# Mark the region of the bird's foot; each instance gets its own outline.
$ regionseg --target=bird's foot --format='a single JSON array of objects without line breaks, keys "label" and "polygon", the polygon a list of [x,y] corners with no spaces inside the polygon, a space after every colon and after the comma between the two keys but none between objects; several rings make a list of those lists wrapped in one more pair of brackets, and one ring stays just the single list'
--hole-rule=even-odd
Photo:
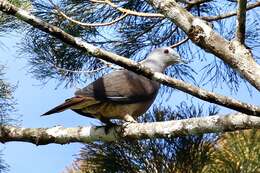
[{"label": "bird's foot", "polygon": [[110,129],[114,127],[119,126],[115,123],[109,122],[111,123],[109,123],[99,126],[95,127],[98,129],[101,128],[104,128],[105,134],[108,134]]},{"label": "bird's foot", "polygon": [[124,120],[129,123],[137,123],[137,121],[130,115],[128,114],[124,116],[123,119]]},{"label": "bird's foot", "polygon": [[109,130],[114,127],[119,126],[115,123],[110,122],[112,123],[106,124],[104,127],[106,135],[107,133],[108,135]]},{"label": "bird's foot", "polygon": [[99,127],[103,127],[105,130],[105,134],[108,134],[109,130],[114,127],[119,125],[117,125],[117,124],[110,121],[110,119],[102,117],[100,119],[101,122],[105,124],[105,125]]},{"label": "bird's foot", "polygon": [[123,126],[121,127],[125,128],[129,125],[135,123],[139,123],[135,120],[133,121],[127,121],[121,125]]}]

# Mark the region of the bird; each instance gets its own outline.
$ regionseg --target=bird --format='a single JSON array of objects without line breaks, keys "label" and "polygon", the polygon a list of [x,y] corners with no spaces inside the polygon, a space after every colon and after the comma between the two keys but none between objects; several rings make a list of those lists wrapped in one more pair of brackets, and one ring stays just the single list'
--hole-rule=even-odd
[{"label": "bird", "polygon": [[[95,118],[99,120],[106,125],[112,125],[111,119],[117,119],[132,123],[133,122],[137,122],[136,119],[147,111],[154,101],[157,95],[160,85],[157,81],[154,81],[125,69],[118,69],[120,70],[115,70],[99,78],[85,87],[76,91],[74,96],[68,99],[63,103],[41,115],[44,116],[60,112],[70,109],[75,112],[86,117]],[[166,68],[172,65],[183,62],[178,53],[170,47],[156,48],[143,60],[139,63],[155,72],[164,72]]]}]

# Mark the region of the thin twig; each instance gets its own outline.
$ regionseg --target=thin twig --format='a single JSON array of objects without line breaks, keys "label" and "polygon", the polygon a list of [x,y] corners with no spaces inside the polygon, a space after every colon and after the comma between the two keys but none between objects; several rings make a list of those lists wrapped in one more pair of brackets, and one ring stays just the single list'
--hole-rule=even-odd
[{"label": "thin twig", "polygon": [[[203,19],[207,21],[214,21],[223,19],[231,17],[237,15],[237,11],[233,11],[235,12],[232,12],[220,15],[214,16],[208,16],[200,17]],[[246,9],[247,11],[255,8],[260,7],[260,2],[258,2],[251,4],[247,5]]]},{"label": "thin twig", "polygon": [[200,4],[212,1],[213,0],[194,0],[186,2],[191,5],[200,5]]},{"label": "thin twig", "polygon": [[176,2],[179,2],[184,4],[193,5],[198,5],[206,2],[213,1],[211,0],[176,0]]},{"label": "thin twig", "polygon": [[128,13],[126,14],[142,17],[146,17],[165,18],[164,15],[163,15],[159,13],[151,13],[139,12],[127,9],[120,7],[119,7],[114,3],[108,0],[90,0],[91,2],[98,3],[102,3],[107,4],[119,11],[123,13]]},{"label": "thin twig", "polygon": [[99,68],[92,70],[71,70],[59,67],[53,64],[50,64],[51,66],[61,72],[75,73],[78,74],[86,74],[93,73],[97,72],[106,68],[108,68],[107,66],[103,66]]},{"label": "thin twig", "polygon": [[192,7],[201,5],[202,4],[213,0],[193,0],[191,1],[187,1],[187,6],[185,8],[188,10],[190,10]]},{"label": "thin twig", "polygon": [[62,16],[70,21],[83,27],[92,27],[107,26],[112,25],[118,22],[128,16],[128,14],[126,13],[123,15],[109,22],[95,23],[89,23],[81,22],[71,18],[61,11],[58,11],[59,14],[62,15]]},{"label": "thin twig", "polygon": [[245,39],[246,17],[246,8],[247,0],[238,0],[237,18],[237,25],[236,38],[240,43],[244,44]]},{"label": "thin twig", "polygon": [[60,9],[52,0],[49,0],[49,1],[53,6],[57,12],[59,14],[66,19],[72,22],[73,23],[77,24],[83,27],[91,27],[108,26],[114,24],[118,22],[128,16],[128,14],[126,13],[119,17],[109,22],[95,23],[89,23],[81,22],[72,18],[68,16],[61,10]]},{"label": "thin twig", "polygon": [[113,64],[105,61],[101,59],[98,59],[105,65],[103,66],[93,70],[72,70],[59,67],[53,63],[49,62],[45,62],[54,68],[61,72],[66,72],[70,73],[83,74],[95,73],[102,70],[106,68],[109,68],[117,70],[121,68],[119,67],[117,67]]},{"label": "thin twig", "polygon": [[189,40],[189,38],[187,37],[182,40],[168,47],[175,48],[183,44]]}]

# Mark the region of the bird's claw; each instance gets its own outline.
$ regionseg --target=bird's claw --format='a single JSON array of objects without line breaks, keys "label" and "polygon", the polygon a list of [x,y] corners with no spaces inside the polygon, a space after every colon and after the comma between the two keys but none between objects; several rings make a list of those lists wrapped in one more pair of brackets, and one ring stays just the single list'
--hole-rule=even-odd
[{"label": "bird's claw", "polygon": [[100,126],[95,127],[98,129],[100,128],[104,128],[105,134],[108,134],[110,129],[116,126],[119,126],[117,124],[113,123],[110,123]]},{"label": "bird's claw", "polygon": [[125,128],[129,125],[135,123],[139,123],[136,121],[126,121],[126,122],[122,124],[123,128]]}]

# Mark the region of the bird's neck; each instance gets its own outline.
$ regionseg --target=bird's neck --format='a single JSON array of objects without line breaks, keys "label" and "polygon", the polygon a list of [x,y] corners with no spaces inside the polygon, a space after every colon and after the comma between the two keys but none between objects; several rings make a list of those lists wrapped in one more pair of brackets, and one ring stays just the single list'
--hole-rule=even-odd
[{"label": "bird's neck", "polygon": [[155,72],[159,72],[163,73],[166,67],[165,66],[163,63],[159,63],[151,59],[147,59],[142,61],[141,60],[141,64],[149,68],[153,71]]}]

